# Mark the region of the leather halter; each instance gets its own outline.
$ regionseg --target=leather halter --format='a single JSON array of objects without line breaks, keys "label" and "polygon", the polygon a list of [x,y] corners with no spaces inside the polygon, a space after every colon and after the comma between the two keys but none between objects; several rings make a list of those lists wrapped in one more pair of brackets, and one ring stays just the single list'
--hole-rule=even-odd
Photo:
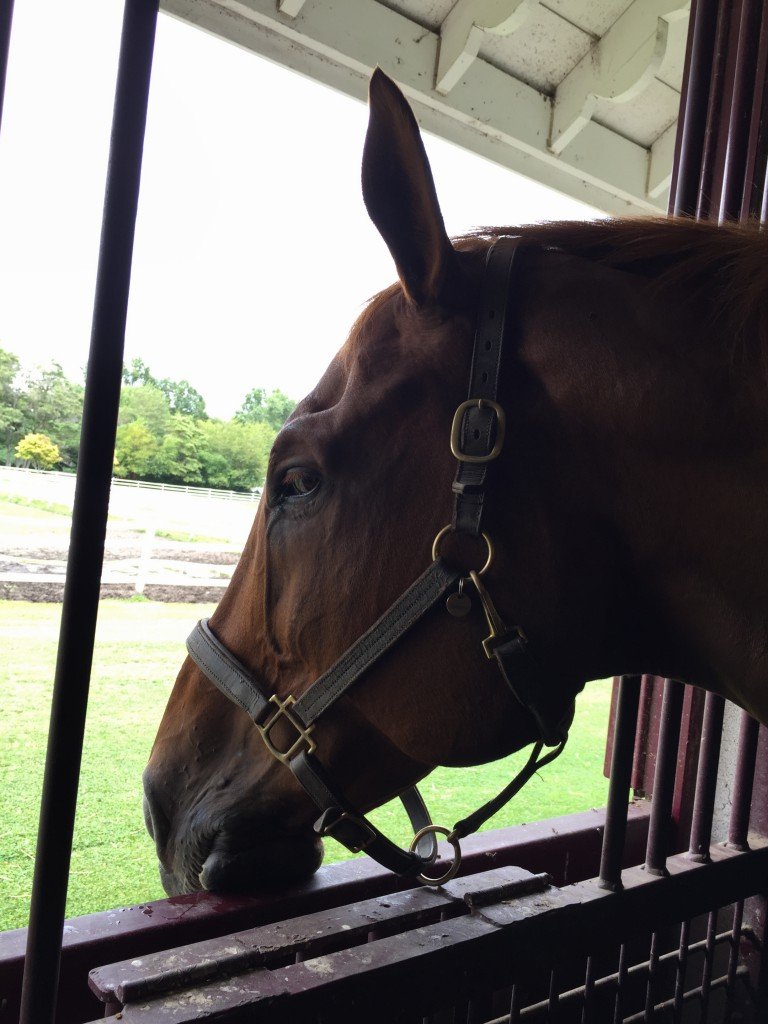
[{"label": "leather halter", "polygon": [[[188,654],[215,686],[250,715],[270,753],[289,768],[321,812],[314,829],[322,836],[331,836],[355,853],[363,851],[392,871],[437,886],[455,875],[460,861],[459,840],[473,832],[513,797],[536,771],[561,753],[568,735],[562,720],[553,722],[546,703],[546,684],[521,628],[504,626],[480,577],[492,560],[492,541],[481,530],[487,468],[503,447],[506,418],[497,398],[503,344],[507,328],[508,299],[512,270],[520,251],[521,237],[502,237],[492,245],[487,255],[472,360],[468,399],[457,408],[451,431],[451,449],[458,463],[453,485],[454,507],[452,522],[441,530],[433,545],[433,563],[342,656],[297,699],[265,693],[258,679],[216,638],[205,619],[198,623],[187,640]],[[495,661],[509,690],[534,719],[541,734],[526,764],[504,790],[450,830],[432,825],[424,802],[414,786],[400,795],[416,834],[409,851],[402,850],[360,814],[337,791],[318,758],[312,733],[317,720],[387,651],[448,593],[460,592],[469,581],[474,585],[492,633],[482,644],[486,657]],[[466,577],[438,555],[443,536],[451,531],[483,537],[489,547],[486,567]],[[444,834],[454,849],[454,863],[441,878],[426,877],[423,870],[437,858],[436,833]],[[272,734],[278,723],[292,728],[296,736],[285,746],[277,747]],[[542,755],[544,745],[555,748]]]}]

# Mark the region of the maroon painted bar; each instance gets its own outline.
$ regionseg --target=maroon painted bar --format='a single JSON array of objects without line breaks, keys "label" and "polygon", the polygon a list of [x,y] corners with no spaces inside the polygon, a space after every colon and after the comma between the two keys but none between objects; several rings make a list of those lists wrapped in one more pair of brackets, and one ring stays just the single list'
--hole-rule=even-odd
[{"label": "maroon painted bar", "polygon": [[641,683],[641,676],[623,676],[620,683],[618,695],[605,829],[603,840],[599,875],[602,888],[616,890],[621,888],[621,874],[635,741]]},{"label": "maroon painted bar", "polygon": [[646,853],[646,870],[654,874],[663,874],[666,869],[666,857],[670,850],[671,840],[672,806],[676,773],[684,692],[684,685],[668,678],[665,682],[660,726],[656,751],[656,762],[648,842]]},{"label": "maroon painted bar", "polygon": [[689,849],[689,856],[694,860],[705,862],[709,859],[709,852],[724,714],[725,703],[723,698],[713,693],[707,693],[705,707],[702,740],[699,755],[699,768],[694,799],[692,834]]}]

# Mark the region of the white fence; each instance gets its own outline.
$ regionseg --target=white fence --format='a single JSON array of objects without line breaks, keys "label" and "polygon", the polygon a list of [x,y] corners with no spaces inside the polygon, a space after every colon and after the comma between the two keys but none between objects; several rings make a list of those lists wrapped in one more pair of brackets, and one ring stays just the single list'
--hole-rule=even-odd
[{"label": "white fence", "polygon": [[[240,547],[244,544],[255,515],[261,492],[248,494],[205,488],[188,487],[113,479],[110,497],[110,533],[128,525],[155,532],[185,533],[199,537],[223,540]],[[75,475],[67,473],[5,467],[0,467],[0,494],[66,505],[71,511],[75,490]]]},{"label": "white fence", "polygon": [[[249,493],[237,492],[230,490],[177,485],[119,478],[112,478],[112,489],[126,487],[174,493],[179,493],[251,503],[259,503],[263,488],[255,488]],[[63,472],[39,470],[26,467],[7,467],[0,467],[0,484],[5,480],[19,480],[18,474],[26,474],[46,478],[57,479],[70,483],[74,494],[75,474]]]}]

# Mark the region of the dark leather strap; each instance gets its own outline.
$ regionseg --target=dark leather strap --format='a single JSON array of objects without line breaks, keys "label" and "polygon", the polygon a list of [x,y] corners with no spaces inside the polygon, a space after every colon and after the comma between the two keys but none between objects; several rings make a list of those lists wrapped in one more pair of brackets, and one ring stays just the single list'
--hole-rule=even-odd
[{"label": "dark leather strap", "polygon": [[[511,274],[522,237],[501,237],[493,244],[487,254],[472,358],[468,400],[496,403],[504,337],[507,327],[507,309]],[[454,505],[452,524],[454,530],[478,536],[481,531],[485,479],[489,462],[459,461],[453,485]],[[465,410],[461,419],[459,451],[472,457],[488,456],[493,449],[499,427],[498,416],[491,406],[475,404]]]},{"label": "dark leather strap", "polygon": [[293,713],[307,726],[311,724],[357,681],[360,676],[400,639],[457,582],[460,573],[441,559],[437,559],[337,661],[328,671],[318,678],[293,706]]},{"label": "dark leather strap", "polygon": [[455,837],[461,839],[475,832],[514,797],[538,770],[557,758],[564,749],[567,738],[563,738],[554,749],[541,756],[543,745],[542,740],[535,744],[525,765],[502,791],[470,815],[455,824],[451,834]]},{"label": "dark leather strap", "polygon": [[259,722],[269,707],[269,695],[264,693],[258,680],[218,639],[210,629],[207,618],[198,622],[187,639],[186,643],[188,654],[210,681],[214,683],[221,691],[248,714],[255,721]]},{"label": "dark leather strap", "polygon": [[[341,795],[336,792],[322,765],[313,755],[303,751],[292,760],[290,766],[295,777],[322,812],[315,824],[315,831],[322,836],[330,836],[355,853],[363,851],[388,869],[406,876],[418,875],[437,856],[437,845],[434,835],[423,836],[417,848],[418,854],[403,850],[390,840],[365,818],[352,808]],[[431,822],[425,806],[415,787],[400,796],[416,833]]]},{"label": "dark leather strap", "polygon": [[[456,583],[460,573],[438,558],[335,663],[327,672],[320,676],[292,706],[292,714],[307,728],[337,700]],[[218,639],[209,627],[209,620],[205,619],[197,623],[187,640],[187,650],[192,659],[218,688],[259,723],[270,711],[270,695],[263,690],[260,682]]]}]

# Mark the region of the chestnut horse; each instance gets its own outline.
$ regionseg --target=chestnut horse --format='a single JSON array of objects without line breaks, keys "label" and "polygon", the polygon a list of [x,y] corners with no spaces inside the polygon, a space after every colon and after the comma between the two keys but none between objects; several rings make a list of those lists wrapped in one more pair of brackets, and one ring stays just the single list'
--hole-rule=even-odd
[{"label": "chestnut horse", "polygon": [[[454,412],[465,396],[486,253],[496,237],[523,233],[524,241],[509,295],[510,343],[505,353],[498,397],[507,418],[505,446],[489,471],[484,526],[496,549],[486,582],[502,617],[523,627],[542,671],[542,699],[567,724],[575,697],[588,680],[639,671],[687,680],[725,695],[767,723],[768,493],[768,245],[760,233],[679,221],[555,224],[522,229],[496,228],[451,243],[447,236],[415,118],[395,85],[377,71],[370,88],[370,120],[363,160],[363,195],[368,212],[392,254],[400,281],[373,299],[315,389],[301,402],[274,442],[263,499],[239,564],[211,622],[211,629],[269,694],[300,696],[429,565],[432,539],[451,518],[453,459],[447,440]],[[323,847],[312,826],[318,812],[285,765],[271,757],[247,714],[224,696],[189,657],[177,677],[145,774],[145,810],[167,892],[240,889],[305,876],[319,866]],[[454,618],[439,603],[335,704],[316,730],[317,756],[355,808],[370,810],[411,786],[437,765],[469,765],[498,758],[537,740],[537,725],[479,650],[487,629],[479,602],[464,618]],[[450,556],[470,562],[477,554],[461,550]]]}]

